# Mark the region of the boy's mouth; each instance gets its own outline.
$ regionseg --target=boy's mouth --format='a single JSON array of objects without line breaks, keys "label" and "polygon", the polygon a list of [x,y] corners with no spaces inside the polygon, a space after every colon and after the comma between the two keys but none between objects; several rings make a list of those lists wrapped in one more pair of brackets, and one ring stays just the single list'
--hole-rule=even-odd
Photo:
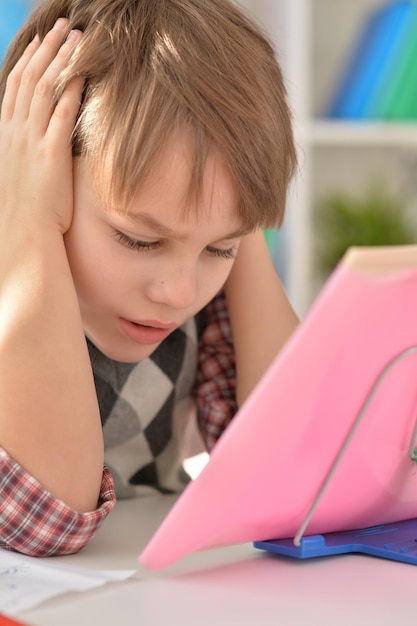
[{"label": "boy's mouth", "polygon": [[135,342],[140,344],[149,345],[161,343],[172,331],[177,326],[174,324],[167,324],[157,321],[150,321],[146,320],[138,322],[128,320],[123,318],[119,318],[119,323],[123,334]]}]

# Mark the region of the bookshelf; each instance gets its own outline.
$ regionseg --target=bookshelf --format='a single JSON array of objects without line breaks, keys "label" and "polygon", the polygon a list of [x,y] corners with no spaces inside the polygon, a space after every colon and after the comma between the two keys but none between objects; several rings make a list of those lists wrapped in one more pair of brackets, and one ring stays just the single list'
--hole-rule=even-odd
[{"label": "bookshelf", "polygon": [[287,214],[282,240],[285,251],[284,281],[291,299],[300,317],[307,312],[324,280],[317,273],[316,244],[319,237],[316,220],[317,203],[330,191],[338,189],[351,193],[361,193],[372,180],[383,179],[393,193],[403,194],[407,199],[407,212],[417,208],[417,184],[414,180],[417,169],[417,123],[330,119],[324,115],[346,64],[353,53],[364,24],[370,12],[386,5],[385,0],[255,0],[238,0],[240,4],[252,14],[270,35],[275,43],[284,72],[292,108],[294,113],[296,142],[299,148],[300,171],[289,195]]}]

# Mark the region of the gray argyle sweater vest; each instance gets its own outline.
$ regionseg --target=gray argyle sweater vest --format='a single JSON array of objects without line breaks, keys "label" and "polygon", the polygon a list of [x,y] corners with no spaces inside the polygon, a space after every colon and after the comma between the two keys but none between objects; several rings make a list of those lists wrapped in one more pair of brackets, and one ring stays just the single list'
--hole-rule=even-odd
[{"label": "gray argyle sweater vest", "polygon": [[149,492],[156,489],[167,493],[181,491],[190,479],[181,466],[184,458],[190,455],[197,431],[194,406],[191,396],[196,377],[199,339],[204,329],[206,315],[204,310],[170,335],[150,357],[138,363],[124,363],[113,361],[105,356],[87,339],[102,422],[105,450],[105,461],[114,478],[117,497],[122,498]]}]

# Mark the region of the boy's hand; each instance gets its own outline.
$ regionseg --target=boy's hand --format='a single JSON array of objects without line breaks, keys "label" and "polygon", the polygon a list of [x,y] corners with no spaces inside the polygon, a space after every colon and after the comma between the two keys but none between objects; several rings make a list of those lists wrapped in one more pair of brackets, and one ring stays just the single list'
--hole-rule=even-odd
[{"label": "boy's hand", "polygon": [[84,80],[80,77],[73,79],[54,108],[53,104],[54,82],[65,67],[82,35],[79,31],[72,31],[65,40],[65,36],[68,26],[68,20],[60,18],[41,43],[38,36],[32,41],[8,77],[0,118],[0,227],[6,237],[15,228],[29,228],[52,229],[65,233],[71,224],[73,205],[72,156],[71,139],[80,103]]},{"label": "boy's hand", "polygon": [[98,501],[104,460],[102,427],[92,371],[76,292],[62,235],[70,227],[73,209],[73,188],[71,139],[84,85],[82,79],[73,79],[54,107],[54,83],[67,64],[82,33],[76,32],[64,42],[69,21],[61,19],[41,44],[37,38],[29,45],[8,78],[0,117],[0,444],[12,458],[52,494],[76,511],[83,512],[95,510]]}]

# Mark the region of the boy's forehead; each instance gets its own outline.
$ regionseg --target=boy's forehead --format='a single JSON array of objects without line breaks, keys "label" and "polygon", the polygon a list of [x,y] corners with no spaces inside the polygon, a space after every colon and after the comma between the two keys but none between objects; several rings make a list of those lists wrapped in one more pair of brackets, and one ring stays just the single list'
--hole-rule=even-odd
[{"label": "boy's forehead", "polygon": [[178,167],[174,167],[175,160],[163,159],[138,186],[132,200],[127,204],[113,204],[108,200],[98,179],[94,178],[89,162],[86,157],[77,157],[75,166],[77,185],[84,189],[84,199],[99,209],[115,215],[131,226],[133,230],[138,227],[145,228],[164,237],[185,239],[192,228],[204,228],[214,223],[218,224],[219,240],[239,238],[249,233],[250,229],[242,223],[237,204],[237,195],[227,170],[219,169],[213,162],[206,170],[202,195],[187,195],[189,180],[187,173],[188,161],[180,158],[177,163]]},{"label": "boy's forehead", "polygon": [[[177,131],[167,138],[162,149],[152,159],[145,173],[140,176],[138,180],[134,177],[129,183],[129,194],[132,198],[132,207],[144,197],[149,201],[157,202],[160,197],[164,195],[170,198],[171,202],[178,204],[183,204],[185,213],[205,210],[216,204],[220,204],[232,209],[237,209],[237,190],[229,168],[219,152],[212,145],[208,150],[203,161],[201,171],[201,180],[196,183],[195,170],[196,153],[194,139],[191,133]],[[81,174],[87,177],[98,192],[106,187],[109,181],[117,179],[120,173],[110,158],[97,173],[94,180],[93,169],[85,156],[80,158],[83,163],[81,169]],[[119,208],[126,212],[128,206],[115,207],[116,211]]]},{"label": "boy's forehead", "polygon": [[176,233],[187,223],[198,227],[215,219],[228,225],[228,230],[232,233],[243,231],[239,215],[237,195],[233,180],[227,167],[215,154],[208,154],[204,166],[200,183],[197,187],[193,187],[193,165],[189,153],[179,150],[174,146],[172,150],[165,153],[159,162],[155,162],[147,177],[139,185],[128,210],[132,219],[155,227],[154,219],[166,224],[165,216],[175,215],[173,225]]}]

